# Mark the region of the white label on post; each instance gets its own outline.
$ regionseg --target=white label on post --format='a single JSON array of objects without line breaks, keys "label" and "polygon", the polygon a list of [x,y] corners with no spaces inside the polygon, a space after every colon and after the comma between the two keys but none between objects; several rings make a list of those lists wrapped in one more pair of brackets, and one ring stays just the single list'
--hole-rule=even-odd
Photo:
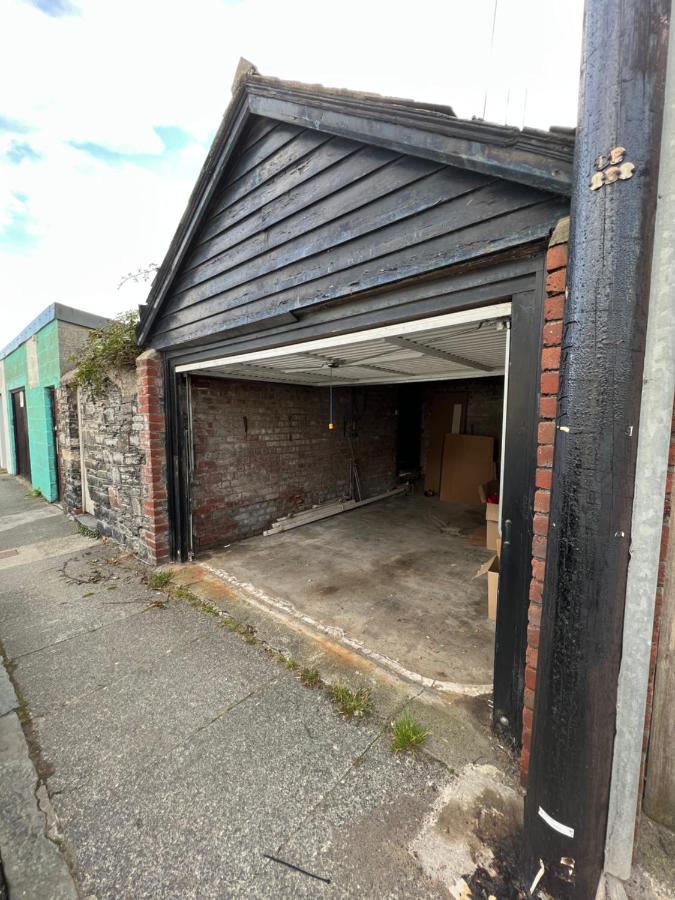
[{"label": "white label on post", "polygon": [[573,838],[574,836],[574,828],[564,825],[556,820],[543,810],[544,809],[539,805],[538,815],[554,830],[568,837]]}]

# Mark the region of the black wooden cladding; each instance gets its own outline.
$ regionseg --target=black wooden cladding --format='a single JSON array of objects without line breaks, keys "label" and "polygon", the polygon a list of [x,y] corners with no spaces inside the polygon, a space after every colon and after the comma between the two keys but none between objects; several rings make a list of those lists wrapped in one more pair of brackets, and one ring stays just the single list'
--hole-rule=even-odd
[{"label": "black wooden cladding", "polygon": [[[670,7],[669,0],[590,0],[585,7],[578,141],[569,242],[568,298],[565,304],[552,488],[525,823],[526,844],[533,872],[541,859],[551,880],[542,884],[554,897],[594,898],[604,866],[615,875],[617,863],[630,869],[631,858],[611,859],[627,819],[632,833],[638,796],[627,802],[620,788],[612,785],[626,590],[631,551],[638,426],[642,428],[641,399],[659,164]],[[619,142],[635,167],[635,177],[591,191],[588,186],[598,155],[607,153]],[[638,777],[639,764],[624,747],[619,757],[623,777]],[[617,788],[618,818],[608,833],[610,787]],[[639,676],[631,674],[623,705],[639,683]],[[567,833],[550,824],[551,820],[569,827]],[[573,859],[571,881],[569,866],[561,865],[565,858]]]},{"label": "black wooden cladding", "polygon": [[537,189],[285,123],[252,117],[233,155],[154,324],[150,344],[162,350],[197,340],[209,341],[243,325],[259,322],[261,327],[274,318],[345,297],[541,238],[567,209],[564,199]]}]

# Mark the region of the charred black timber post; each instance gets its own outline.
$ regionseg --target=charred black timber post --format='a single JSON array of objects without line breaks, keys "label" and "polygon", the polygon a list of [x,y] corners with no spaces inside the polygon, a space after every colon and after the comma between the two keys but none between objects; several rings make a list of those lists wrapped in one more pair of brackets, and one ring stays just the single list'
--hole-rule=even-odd
[{"label": "charred black timber post", "polygon": [[536,868],[542,858],[555,895],[592,900],[602,872],[614,733],[637,442],[670,7],[669,0],[586,0],[579,114],[569,248],[568,293],[565,311],[553,482],[525,828],[526,848]]}]

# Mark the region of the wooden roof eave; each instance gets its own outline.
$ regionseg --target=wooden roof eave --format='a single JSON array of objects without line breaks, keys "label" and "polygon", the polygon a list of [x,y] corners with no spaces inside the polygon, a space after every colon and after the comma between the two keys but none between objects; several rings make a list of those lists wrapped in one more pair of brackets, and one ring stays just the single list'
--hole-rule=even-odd
[{"label": "wooden roof eave", "polygon": [[571,193],[573,141],[570,137],[546,132],[519,129],[482,122],[456,119],[451,109],[348,91],[333,90],[262,77],[251,70],[235,81],[235,91],[210,149],[171,244],[153,282],[138,328],[139,345],[146,341],[156,315],[207,208],[214,191],[250,115],[258,115],[403,152],[567,196]]}]

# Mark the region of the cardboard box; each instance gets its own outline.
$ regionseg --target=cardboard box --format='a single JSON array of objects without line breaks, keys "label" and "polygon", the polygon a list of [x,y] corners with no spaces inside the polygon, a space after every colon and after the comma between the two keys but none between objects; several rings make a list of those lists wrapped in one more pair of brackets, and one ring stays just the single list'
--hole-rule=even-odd
[{"label": "cardboard box", "polygon": [[458,502],[477,505],[477,486],[491,480],[493,473],[493,461],[494,441],[493,437],[455,434],[446,434],[444,439],[441,475],[440,500],[448,502]]},{"label": "cardboard box", "polygon": [[485,516],[486,518],[486,548],[497,552],[498,549],[497,544],[499,538],[498,531],[498,526],[499,504],[487,503]]},{"label": "cardboard box", "polygon": [[500,570],[500,564],[499,557],[495,556],[487,572],[487,577],[488,609],[487,614],[490,621],[496,621],[498,597],[498,593]]},{"label": "cardboard box", "polygon": [[453,392],[447,394],[443,393],[435,395],[432,399],[429,414],[424,489],[436,494],[440,493],[443,449],[445,434],[450,433],[460,434],[464,429],[464,421],[466,413],[466,394]]}]

